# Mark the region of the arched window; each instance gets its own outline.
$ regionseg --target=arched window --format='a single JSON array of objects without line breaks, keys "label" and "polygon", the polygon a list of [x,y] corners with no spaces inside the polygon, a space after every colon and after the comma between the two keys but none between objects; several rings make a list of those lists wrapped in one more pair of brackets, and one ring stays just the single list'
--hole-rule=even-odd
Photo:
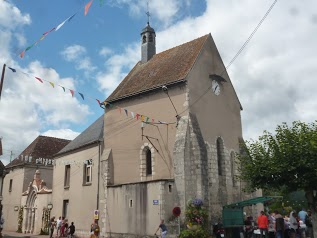
[{"label": "arched window", "polygon": [[147,177],[148,175],[152,175],[152,157],[151,150],[149,149],[147,149],[146,154],[146,173]]},{"label": "arched window", "polygon": [[216,143],[217,149],[217,154],[218,170],[218,175],[223,175],[223,167],[224,163],[223,158],[223,143],[221,139],[222,138],[218,138]]},{"label": "arched window", "polygon": [[151,33],[149,36],[149,42],[153,42],[153,35]]},{"label": "arched window", "polygon": [[142,41],[144,43],[146,43],[146,35],[144,35]]},{"label": "arched window", "polygon": [[141,146],[140,155],[140,177],[141,181],[145,181],[149,180],[154,179],[155,173],[155,150],[152,145],[151,143],[143,143],[145,144]]},{"label": "arched window", "polygon": [[234,187],[236,185],[235,172],[235,153],[233,152],[231,152],[230,157],[231,163],[231,167],[232,183]]}]

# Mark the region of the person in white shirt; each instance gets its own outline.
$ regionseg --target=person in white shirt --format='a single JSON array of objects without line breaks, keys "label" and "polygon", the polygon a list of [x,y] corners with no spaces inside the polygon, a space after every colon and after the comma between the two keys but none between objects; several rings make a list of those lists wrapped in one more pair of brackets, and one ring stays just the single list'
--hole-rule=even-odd
[{"label": "person in white shirt", "polygon": [[57,220],[56,222],[57,236],[58,238],[61,234],[61,226],[62,222],[61,215]]},{"label": "person in white shirt", "polygon": [[299,227],[298,226],[298,222],[296,218],[296,212],[294,211],[293,210],[290,214],[289,220],[290,226],[290,238],[296,238],[296,234]]}]

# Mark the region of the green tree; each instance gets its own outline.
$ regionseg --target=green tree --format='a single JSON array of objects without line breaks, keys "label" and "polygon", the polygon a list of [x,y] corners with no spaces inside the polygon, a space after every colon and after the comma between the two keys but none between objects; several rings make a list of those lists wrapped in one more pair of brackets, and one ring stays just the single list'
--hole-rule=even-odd
[{"label": "green tree", "polygon": [[317,121],[308,124],[300,121],[294,121],[290,127],[285,123],[276,127],[275,134],[265,131],[261,137],[256,141],[247,141],[242,145],[243,151],[239,156],[240,164],[240,178],[248,183],[247,188],[250,191],[257,189],[278,189],[283,191],[284,193],[303,190],[309,206],[313,213],[314,227],[314,234],[317,238],[317,199],[316,195],[317,187]]}]

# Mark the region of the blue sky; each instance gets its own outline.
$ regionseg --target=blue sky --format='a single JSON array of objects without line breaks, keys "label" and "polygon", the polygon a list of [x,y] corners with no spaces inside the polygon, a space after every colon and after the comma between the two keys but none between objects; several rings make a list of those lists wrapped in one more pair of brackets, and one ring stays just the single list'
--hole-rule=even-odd
[{"label": "blue sky", "polygon": [[[31,1],[15,0],[0,0],[0,60],[1,68],[4,63],[18,70],[16,74],[7,69],[0,105],[0,136],[2,140],[4,155],[0,157],[5,164],[9,161],[11,150],[14,158],[40,134],[64,138],[72,139],[97,119],[103,112],[94,99],[104,100],[140,59],[140,33],[146,22],[147,1],[119,0],[104,1],[94,0],[87,15],[84,17],[84,7],[89,1],[75,0],[35,0]],[[256,139],[265,129],[273,131],[277,124],[299,120],[310,122],[316,119],[317,99],[315,91],[317,82],[312,77],[317,74],[315,65],[316,57],[317,4],[312,0],[307,0],[304,5],[296,0],[280,0],[242,53],[228,70],[230,76],[244,109],[242,113],[243,131],[245,139]],[[225,65],[229,63],[259,22],[274,1],[270,0],[243,0],[237,1],[195,0],[149,0],[150,24],[156,30],[157,40],[157,53],[211,32]],[[27,52],[22,60],[18,55],[21,51],[39,39],[43,33],[58,25],[79,10],[77,15],[57,31],[50,34]],[[85,94],[84,102],[78,94],[73,98],[59,87],[52,88],[46,81],[43,85],[33,78],[20,73],[25,72]]]}]

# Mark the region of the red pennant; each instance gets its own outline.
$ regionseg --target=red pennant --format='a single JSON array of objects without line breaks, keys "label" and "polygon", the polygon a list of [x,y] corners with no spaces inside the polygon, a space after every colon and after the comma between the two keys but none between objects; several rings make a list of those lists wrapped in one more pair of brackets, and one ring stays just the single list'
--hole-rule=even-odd
[{"label": "red pennant", "polygon": [[137,121],[139,118],[140,114],[136,114]]},{"label": "red pennant", "polygon": [[71,92],[73,98],[74,94],[74,90],[69,89],[70,93]]},{"label": "red pennant", "polygon": [[25,53],[25,51],[23,51],[20,53],[20,57],[23,58]]},{"label": "red pennant", "polygon": [[101,105],[100,100],[96,99],[96,100],[99,104],[100,106],[100,103]]},{"label": "red pennant", "polygon": [[36,79],[42,83],[43,83],[43,80],[37,77],[35,77]]},{"label": "red pennant", "polygon": [[93,1],[94,0],[92,0],[86,4],[85,9],[84,15],[86,16]]}]

